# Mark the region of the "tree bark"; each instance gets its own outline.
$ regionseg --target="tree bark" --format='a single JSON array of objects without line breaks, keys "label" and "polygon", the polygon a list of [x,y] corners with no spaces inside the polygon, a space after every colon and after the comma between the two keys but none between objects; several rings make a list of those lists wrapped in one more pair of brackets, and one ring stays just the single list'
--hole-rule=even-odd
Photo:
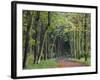
[{"label": "tree bark", "polygon": [[51,15],[50,17],[50,12],[48,12],[48,25],[47,25],[45,30],[44,33],[42,44],[42,45],[39,51],[38,60],[37,59],[38,62],[36,63],[39,63],[41,59],[43,53],[43,49],[46,37],[47,37],[47,32],[50,25],[50,19]]},{"label": "tree bark", "polygon": [[40,16],[40,12],[38,11],[36,12],[35,21],[35,25],[34,23],[35,29],[35,40],[34,53],[34,62],[32,63],[37,63],[38,50],[38,46],[40,45],[37,44],[38,38],[38,29],[39,25],[38,27]]},{"label": "tree bark", "polygon": [[23,69],[26,68],[27,57],[29,44],[29,33],[31,25],[32,18],[30,12],[27,11],[27,27],[26,36],[25,41],[26,39],[25,46],[25,50],[23,56]]}]

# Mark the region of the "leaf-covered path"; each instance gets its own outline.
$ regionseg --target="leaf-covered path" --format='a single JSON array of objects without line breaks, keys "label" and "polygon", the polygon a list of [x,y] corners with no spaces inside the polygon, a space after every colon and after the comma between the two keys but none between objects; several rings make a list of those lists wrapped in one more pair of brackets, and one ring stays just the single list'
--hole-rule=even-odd
[{"label": "leaf-covered path", "polygon": [[88,66],[85,64],[80,62],[69,60],[62,59],[58,60],[58,67],[77,67]]}]

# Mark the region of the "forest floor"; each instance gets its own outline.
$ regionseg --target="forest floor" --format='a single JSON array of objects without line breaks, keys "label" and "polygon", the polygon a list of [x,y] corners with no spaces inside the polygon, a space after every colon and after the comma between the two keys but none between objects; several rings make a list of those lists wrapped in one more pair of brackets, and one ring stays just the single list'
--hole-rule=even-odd
[{"label": "forest floor", "polygon": [[59,59],[58,62],[58,67],[76,67],[89,66],[84,63],[76,61],[63,59]]},{"label": "forest floor", "polygon": [[33,57],[31,56],[28,57],[27,65],[26,69],[35,69],[48,68],[58,68],[71,67],[79,67],[90,66],[91,62],[90,64],[90,58],[88,58],[88,59],[85,63],[84,58],[79,59],[81,60],[69,58],[63,57],[51,59],[45,60],[40,60],[42,61],[38,64],[33,64]]}]

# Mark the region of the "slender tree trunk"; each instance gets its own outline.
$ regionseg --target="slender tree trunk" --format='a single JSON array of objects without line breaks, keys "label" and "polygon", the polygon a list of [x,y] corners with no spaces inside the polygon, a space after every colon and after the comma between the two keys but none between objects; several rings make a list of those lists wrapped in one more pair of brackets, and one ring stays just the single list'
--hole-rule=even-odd
[{"label": "slender tree trunk", "polygon": [[76,59],[76,31],[74,29],[74,53]]},{"label": "slender tree trunk", "polygon": [[26,68],[27,57],[29,44],[29,33],[31,25],[32,18],[30,12],[27,12],[27,27],[26,36],[25,41],[26,39],[25,46],[25,51],[23,55],[23,68]]},{"label": "slender tree trunk", "polygon": [[48,48],[47,45],[48,47],[47,42],[47,35],[46,38],[44,45],[44,60],[47,60],[47,53],[48,55],[47,48]]},{"label": "slender tree trunk", "polygon": [[85,48],[85,61],[87,61],[87,56],[88,58],[87,53],[87,14],[85,14],[85,26],[84,27],[85,31],[84,35],[85,43],[84,50]]},{"label": "slender tree trunk", "polygon": [[53,54],[54,52],[54,47],[56,39],[56,35],[53,40],[51,48],[51,52],[49,53]]},{"label": "slender tree trunk", "polygon": [[41,59],[43,53],[43,49],[46,37],[47,37],[47,32],[50,25],[50,12],[48,12],[48,25],[47,25],[45,30],[44,33],[42,44],[42,45],[39,51],[38,60],[37,59],[38,62],[36,63],[39,63]]},{"label": "slender tree trunk", "polygon": [[72,40],[73,36],[72,38],[73,34],[72,32],[69,32],[70,36],[70,54],[72,58],[73,52],[73,46],[72,42],[74,42]]},{"label": "slender tree trunk", "polygon": [[36,63],[37,55],[37,31],[35,29],[35,41],[34,52],[34,63]]},{"label": "slender tree trunk", "polygon": [[61,39],[61,57],[63,57],[64,51],[63,39],[62,37]]},{"label": "slender tree trunk", "polygon": [[35,18],[35,22],[34,27],[35,25],[35,40],[34,53],[34,62],[32,63],[37,63],[38,50],[38,46],[39,46],[37,43],[38,39],[39,41],[38,36],[39,36],[38,33],[38,29],[39,25],[38,27],[40,16],[40,12],[38,11],[37,10]]},{"label": "slender tree trunk", "polygon": [[57,39],[57,52],[58,56],[57,54],[58,58],[60,53],[59,49],[60,51],[59,46],[59,36]]}]

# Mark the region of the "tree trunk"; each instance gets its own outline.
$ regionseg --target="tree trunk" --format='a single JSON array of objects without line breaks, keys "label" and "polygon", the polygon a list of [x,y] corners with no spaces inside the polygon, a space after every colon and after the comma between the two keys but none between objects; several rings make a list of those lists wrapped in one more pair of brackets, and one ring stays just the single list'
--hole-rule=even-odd
[{"label": "tree trunk", "polygon": [[29,44],[29,33],[31,25],[32,18],[30,12],[27,11],[27,27],[26,36],[25,41],[26,39],[25,46],[25,50],[23,56],[23,68],[26,68],[27,57]]},{"label": "tree trunk", "polygon": [[39,41],[38,36],[39,36],[38,33],[38,29],[39,25],[38,27],[40,16],[40,12],[38,10],[36,13],[34,27],[35,25],[35,40],[34,53],[34,59],[33,63],[37,63],[38,50],[38,46],[39,46],[37,43],[38,39]]},{"label": "tree trunk", "polygon": [[50,25],[50,12],[48,12],[48,25],[47,25],[45,30],[44,33],[42,44],[42,45],[39,51],[38,60],[37,59],[38,62],[36,63],[39,63],[41,59],[43,53],[43,49],[46,37],[47,37],[47,32]]}]

